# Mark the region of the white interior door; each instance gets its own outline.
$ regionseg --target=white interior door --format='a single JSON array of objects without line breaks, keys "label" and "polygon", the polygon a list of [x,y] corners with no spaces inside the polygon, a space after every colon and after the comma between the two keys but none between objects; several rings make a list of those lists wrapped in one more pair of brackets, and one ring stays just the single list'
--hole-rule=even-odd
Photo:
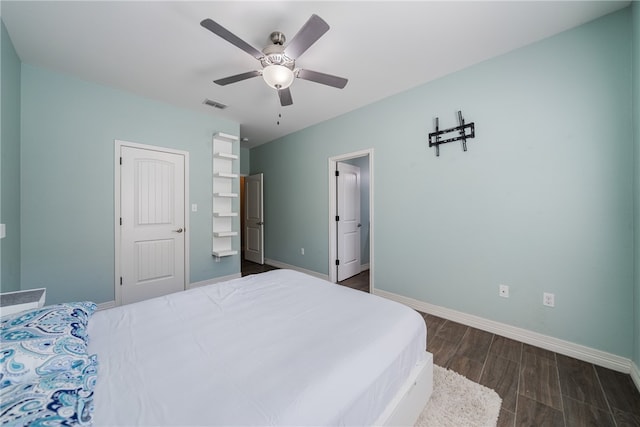
[{"label": "white interior door", "polygon": [[349,164],[339,162],[337,165],[338,174],[337,179],[337,212],[339,219],[337,222],[337,255],[339,262],[338,267],[338,281],[341,281],[360,273],[361,256],[360,255],[360,236],[361,232],[360,213],[360,168]]},{"label": "white interior door", "polygon": [[245,234],[245,259],[260,264],[264,264],[264,221],[263,198],[263,174],[252,175],[245,178]]},{"label": "white interior door", "polygon": [[121,237],[120,263],[121,281],[121,303],[127,304],[167,294],[185,289],[185,155],[146,149],[122,146],[121,151],[120,181]]}]

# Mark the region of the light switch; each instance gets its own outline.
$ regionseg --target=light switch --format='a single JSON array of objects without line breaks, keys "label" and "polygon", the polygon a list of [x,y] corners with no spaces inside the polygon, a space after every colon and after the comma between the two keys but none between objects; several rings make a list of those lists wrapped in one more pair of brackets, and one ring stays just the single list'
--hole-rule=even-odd
[{"label": "light switch", "polygon": [[192,210],[192,212],[197,212],[197,204],[193,203],[195,204],[192,204],[191,208]]},{"label": "light switch", "polygon": [[5,224],[0,224],[0,238],[4,238],[6,237],[6,233]]}]

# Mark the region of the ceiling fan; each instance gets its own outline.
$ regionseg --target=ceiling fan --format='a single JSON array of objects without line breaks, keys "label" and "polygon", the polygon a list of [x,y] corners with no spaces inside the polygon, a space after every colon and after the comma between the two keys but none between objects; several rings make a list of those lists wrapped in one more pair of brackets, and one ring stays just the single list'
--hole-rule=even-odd
[{"label": "ceiling fan", "polygon": [[267,46],[261,51],[250,45],[211,19],[204,19],[200,24],[205,28],[256,58],[260,62],[262,69],[243,73],[216,80],[213,82],[222,86],[244,80],[261,75],[267,84],[277,90],[281,105],[286,106],[293,104],[291,93],[289,88],[296,77],[298,78],[342,89],[347,84],[348,79],[315,71],[303,69],[295,67],[295,61],[314,43],[329,30],[329,25],[321,18],[314,13],[293,38],[285,48],[284,44],[286,40],[283,33],[276,31],[270,34],[272,44]]}]

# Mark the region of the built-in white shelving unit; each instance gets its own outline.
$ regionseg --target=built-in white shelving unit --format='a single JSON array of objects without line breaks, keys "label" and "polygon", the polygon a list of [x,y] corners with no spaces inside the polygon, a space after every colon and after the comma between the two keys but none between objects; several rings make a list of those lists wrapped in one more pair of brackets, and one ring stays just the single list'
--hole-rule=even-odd
[{"label": "built-in white shelving unit", "polygon": [[217,257],[236,255],[239,251],[233,247],[234,237],[238,236],[238,224],[234,219],[239,216],[234,202],[238,197],[239,182],[238,165],[239,156],[234,153],[234,148],[240,140],[237,136],[217,132],[213,137],[213,246],[213,255]]}]

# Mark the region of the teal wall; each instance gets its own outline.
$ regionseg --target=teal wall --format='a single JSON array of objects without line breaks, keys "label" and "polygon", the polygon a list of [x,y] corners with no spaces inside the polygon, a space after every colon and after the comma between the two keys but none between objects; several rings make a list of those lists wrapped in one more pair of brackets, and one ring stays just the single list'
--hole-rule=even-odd
[{"label": "teal wall", "polygon": [[[369,148],[374,148],[375,286],[380,289],[631,358],[633,343],[633,154],[631,78],[631,16],[628,8],[582,26],[251,150],[251,171],[265,173],[265,257],[327,274],[328,196],[327,157]],[[456,124],[458,108],[478,128],[466,154],[457,142],[443,146],[439,157],[427,146],[427,134],[434,129],[434,118],[439,116],[442,128]],[[556,308],[542,306],[542,292],[555,292]],[[510,299],[498,298],[498,284],[511,286]],[[310,248],[300,257],[299,247]]]},{"label": "teal wall", "polygon": [[635,280],[634,305],[635,309],[634,346],[633,360],[637,368],[640,367],[640,2],[635,0],[632,4],[633,36],[633,105],[634,129],[635,155],[635,177],[634,181],[635,209],[635,234]]},{"label": "teal wall", "polygon": [[114,139],[188,151],[190,155],[190,203],[197,203],[200,209],[190,215],[190,267],[191,283],[240,272],[240,256],[228,257],[216,264],[211,254],[212,186],[212,134],[218,131],[238,135],[239,124],[185,110],[22,63],[21,189],[22,239],[21,266],[21,288],[47,287],[47,303],[81,299],[89,299],[99,303],[114,300]]},{"label": "teal wall", "polygon": [[240,174],[244,175],[248,175],[250,172],[250,149],[242,147],[240,149]]},{"label": "teal wall", "polygon": [[0,120],[0,222],[6,224],[6,237],[0,240],[0,292],[6,292],[20,290],[20,137],[20,105],[21,63],[3,23],[0,19],[0,53],[1,57],[0,70],[1,103]]}]

